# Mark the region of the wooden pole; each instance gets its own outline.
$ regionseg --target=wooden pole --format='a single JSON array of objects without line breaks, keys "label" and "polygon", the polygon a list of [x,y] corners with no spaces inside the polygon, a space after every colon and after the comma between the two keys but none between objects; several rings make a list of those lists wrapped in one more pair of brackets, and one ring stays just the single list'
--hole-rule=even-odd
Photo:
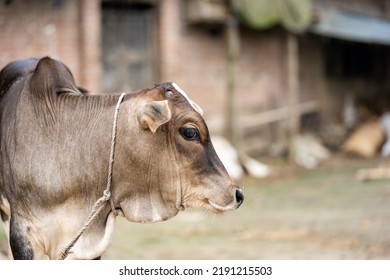
[{"label": "wooden pole", "polygon": [[294,138],[299,134],[300,130],[300,116],[298,111],[300,86],[299,79],[299,51],[298,36],[288,31],[287,44],[287,66],[288,88],[289,112],[289,157],[291,162],[294,158],[295,152],[293,142]]},{"label": "wooden pole", "polygon": [[239,128],[237,124],[237,105],[236,82],[237,65],[239,53],[239,38],[238,21],[231,7],[228,17],[226,29],[227,43],[227,82],[226,86],[227,94],[226,100],[225,119],[225,136],[230,140],[233,145],[237,147],[239,138],[238,134]]}]

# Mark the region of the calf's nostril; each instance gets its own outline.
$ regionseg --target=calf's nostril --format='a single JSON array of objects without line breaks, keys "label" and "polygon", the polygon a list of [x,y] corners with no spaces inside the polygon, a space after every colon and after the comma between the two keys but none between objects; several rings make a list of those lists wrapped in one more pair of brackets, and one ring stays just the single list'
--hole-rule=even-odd
[{"label": "calf's nostril", "polygon": [[244,197],[243,192],[239,189],[237,189],[235,194],[236,196],[236,201],[238,205],[238,207],[243,203]]}]

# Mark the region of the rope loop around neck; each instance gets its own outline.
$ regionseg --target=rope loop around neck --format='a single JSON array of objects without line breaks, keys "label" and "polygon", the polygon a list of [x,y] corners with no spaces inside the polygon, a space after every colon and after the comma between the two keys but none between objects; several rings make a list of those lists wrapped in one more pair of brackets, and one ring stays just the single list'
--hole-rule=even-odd
[{"label": "rope loop around neck", "polygon": [[115,216],[117,213],[112,197],[111,192],[112,178],[114,158],[115,151],[116,137],[117,126],[120,106],[126,93],[122,93],[119,98],[116,105],[113,124],[112,129],[111,141],[108,172],[107,184],[106,188],[103,192],[103,195],[97,200],[93,206],[89,215],[84,225],[67,246],[62,250],[58,259],[63,261],[67,257],[70,251],[84,232],[103,208],[105,203],[110,200],[111,209]]},{"label": "rope loop around neck", "polygon": [[125,95],[125,93],[121,93],[120,97],[119,98],[115,109],[114,118],[112,129],[111,145],[110,149],[110,153],[109,164],[108,173],[107,186],[104,192],[104,193],[108,193],[109,198],[110,202],[111,208],[114,214],[117,215],[117,213],[111,194],[112,176],[113,170],[113,166],[115,150],[116,139],[117,125],[119,113],[120,105],[122,102]]}]

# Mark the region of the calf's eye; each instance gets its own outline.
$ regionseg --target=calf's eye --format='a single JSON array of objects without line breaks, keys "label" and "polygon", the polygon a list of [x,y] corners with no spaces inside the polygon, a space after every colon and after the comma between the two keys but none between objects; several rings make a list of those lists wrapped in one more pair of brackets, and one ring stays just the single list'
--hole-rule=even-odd
[{"label": "calf's eye", "polygon": [[200,141],[200,137],[198,129],[194,127],[183,127],[179,129],[179,131],[183,138],[187,140],[194,141]]}]

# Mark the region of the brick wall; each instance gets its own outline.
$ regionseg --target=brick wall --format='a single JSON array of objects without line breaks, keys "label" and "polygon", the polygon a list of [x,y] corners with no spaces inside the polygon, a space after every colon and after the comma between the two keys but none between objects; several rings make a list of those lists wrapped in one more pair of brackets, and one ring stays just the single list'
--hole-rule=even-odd
[{"label": "brick wall", "polygon": [[[161,79],[174,81],[182,87],[190,96],[196,102],[204,109],[206,118],[211,119],[223,117],[226,100],[227,55],[225,30],[223,25],[215,28],[200,26],[190,26],[186,25],[179,0],[166,0],[160,2],[161,20],[160,18]],[[268,106],[282,105],[286,102],[285,93],[285,66],[284,62],[285,46],[285,32],[280,29],[261,32],[247,28],[241,26],[240,35],[240,56],[238,64],[237,83],[238,105],[242,113],[261,110],[266,110]]]},{"label": "brick wall", "polygon": [[95,0],[85,0],[81,1],[75,0],[58,1],[44,0],[13,0],[13,1],[0,1],[0,64],[1,68],[11,61],[17,59],[48,56],[59,59],[69,66],[75,77],[77,83],[84,87],[95,91],[99,89],[100,70],[100,2]]},{"label": "brick wall", "polygon": [[212,37],[205,29],[198,27],[189,27],[184,24],[183,19],[183,13],[177,0],[166,0],[160,2],[160,42],[161,80],[166,81],[173,81],[179,85],[182,89],[188,93],[191,98],[203,108],[206,114],[211,114],[221,112],[224,104],[225,78],[225,58],[224,35]]},{"label": "brick wall", "polygon": [[[48,55],[61,60],[69,66],[79,85],[93,91],[100,91],[101,86],[102,60],[101,31],[101,0],[13,0],[0,2],[0,68],[15,59],[31,57],[40,57]],[[203,108],[212,132],[221,132],[226,104],[226,91],[227,69],[225,29],[223,25],[215,26],[206,25],[191,26],[186,24],[183,6],[184,0],[162,0],[155,2],[159,10],[158,38],[159,42],[159,62],[157,66],[161,77],[155,82],[174,81],[187,92],[191,98]],[[240,31],[240,54],[237,72],[237,98],[239,110],[242,115],[257,112],[261,112],[287,105],[286,72],[286,32],[281,28],[263,31],[254,30],[241,26]],[[321,68],[316,70],[307,72],[302,75],[303,82],[302,95],[305,101],[315,98],[315,85],[321,75]],[[303,58],[303,66],[310,67],[320,54],[320,46],[314,43],[314,50],[310,41],[304,44],[310,46],[301,52],[304,56],[311,52],[311,56]],[[260,141],[258,135],[255,141]]]},{"label": "brick wall", "polygon": [[[61,60],[69,66],[78,84],[93,91],[99,91],[101,76],[101,9],[99,0],[66,0],[61,1],[43,0],[12,0],[14,1],[0,1],[0,68],[15,59],[21,59],[29,57],[40,57],[48,55]],[[226,76],[226,52],[224,27],[220,26],[216,28],[189,26],[184,21],[183,7],[178,0],[159,1],[160,17],[159,33],[160,43],[160,66],[160,81],[173,81],[180,85],[205,111],[206,117],[221,116],[225,108]],[[277,31],[260,32],[242,28],[241,33],[241,50],[237,79],[239,107],[246,111],[257,110],[264,107],[263,103],[276,103],[275,99],[284,100],[280,93],[284,91],[283,71],[284,34],[281,30]]]}]

